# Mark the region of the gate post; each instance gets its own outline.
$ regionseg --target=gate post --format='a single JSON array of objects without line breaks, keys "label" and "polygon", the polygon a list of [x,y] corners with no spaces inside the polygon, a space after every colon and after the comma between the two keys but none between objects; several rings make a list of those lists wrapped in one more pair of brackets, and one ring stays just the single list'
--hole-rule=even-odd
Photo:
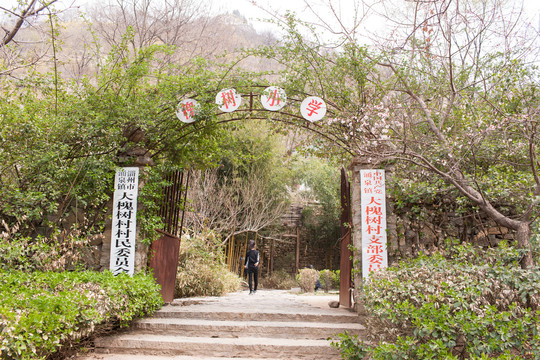
[{"label": "gate post", "polygon": [[351,213],[350,190],[350,183],[348,180],[346,171],[343,167],[341,170],[341,235],[340,248],[340,283],[339,302],[341,306],[352,308],[352,271],[352,261],[351,257],[352,253],[350,249],[351,239]]},{"label": "gate post", "polygon": [[149,267],[153,270],[153,274],[156,281],[161,287],[160,292],[165,303],[170,303],[174,298],[176,279],[178,268],[179,253],[182,230],[184,219],[184,210],[183,206],[186,202],[187,198],[187,192],[190,173],[184,176],[184,172],[180,170],[176,170],[166,175],[164,178],[170,184],[163,189],[164,193],[163,201],[160,205],[159,215],[163,221],[164,226],[164,230],[155,229],[162,236],[151,244],[151,257],[149,263]]}]

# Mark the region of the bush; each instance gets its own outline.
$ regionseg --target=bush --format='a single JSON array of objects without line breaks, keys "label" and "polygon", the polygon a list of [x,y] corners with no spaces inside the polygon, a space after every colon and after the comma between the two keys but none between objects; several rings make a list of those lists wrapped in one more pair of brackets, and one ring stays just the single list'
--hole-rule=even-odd
[{"label": "bush", "polygon": [[26,273],[14,270],[8,271],[0,270],[0,359],[45,359],[49,354],[70,348],[84,337],[89,335],[97,329],[128,325],[133,319],[152,313],[162,305],[162,298],[152,276],[138,273],[132,277],[125,275],[114,276],[109,272],[102,273],[88,272],[42,272]]},{"label": "bush", "polygon": [[278,270],[273,272],[271,276],[261,280],[262,281],[264,288],[288,290],[296,286],[297,283],[293,276],[284,270]]},{"label": "bush", "polygon": [[369,351],[368,347],[360,340],[359,340],[357,335],[349,335],[346,331],[345,333],[337,335],[339,341],[332,341],[331,345],[339,349],[342,358],[349,360],[363,360]]},{"label": "bush", "polygon": [[370,351],[370,358],[379,359],[402,358],[423,358],[446,359],[469,358],[473,359],[500,358],[540,359],[540,313],[537,309],[540,304],[540,271],[536,269],[522,270],[519,265],[520,252],[501,243],[498,248],[485,250],[475,248],[469,245],[451,246],[444,252],[430,257],[424,256],[401,263],[399,267],[373,273],[364,286],[363,301],[367,311],[373,315],[372,322],[385,319],[375,327],[387,329],[381,336],[384,341]]},{"label": "bush", "polygon": [[302,291],[307,292],[314,292],[317,280],[318,280],[318,271],[314,269],[306,268],[299,270],[297,277],[297,281]]},{"label": "bush", "polygon": [[340,270],[336,270],[332,271],[334,277],[333,278],[334,285],[338,290],[340,287]]},{"label": "bush", "polygon": [[327,269],[326,269],[319,271],[319,278],[321,287],[325,292],[329,292],[333,287],[334,286],[334,282],[335,274],[331,271]]},{"label": "bush", "polygon": [[81,269],[85,266],[82,261],[82,256],[89,243],[95,237],[99,237],[103,235],[87,236],[83,237],[81,231],[75,230],[68,234],[64,233],[56,233],[48,238],[40,236],[33,238],[21,236],[17,234],[11,234],[4,232],[0,235],[0,269],[7,270],[36,271],[59,271]]},{"label": "bush", "polygon": [[239,291],[241,284],[241,280],[237,275],[229,272],[224,260],[224,253],[220,241],[211,233],[197,235],[191,238],[187,237],[183,237],[180,247],[179,264],[175,293],[175,297],[213,296],[220,296],[230,292]]}]

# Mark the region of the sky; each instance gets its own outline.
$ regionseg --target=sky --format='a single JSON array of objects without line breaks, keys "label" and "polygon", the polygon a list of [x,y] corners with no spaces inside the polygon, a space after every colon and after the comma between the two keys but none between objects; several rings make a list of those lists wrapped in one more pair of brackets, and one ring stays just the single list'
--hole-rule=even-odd
[{"label": "sky", "polygon": [[[222,2],[217,0],[217,3],[222,3],[217,7],[229,12],[237,10],[251,22],[252,22],[257,30],[269,29],[269,25],[257,21],[255,19],[269,17],[268,12],[273,13],[277,11],[282,14],[287,10],[295,11],[298,14],[306,15],[310,11],[306,11],[304,0],[229,0]],[[510,3],[516,3],[518,6],[522,1],[526,12],[525,16],[530,17],[537,30],[540,26],[540,0],[506,0]],[[353,8],[351,4],[356,0],[331,0],[334,5],[341,6],[342,14],[351,14]],[[308,0],[312,3],[317,4],[322,4],[326,3],[330,0]],[[257,5],[253,5],[254,1]]]},{"label": "sky", "polygon": [[[251,22],[257,30],[265,30],[272,29],[272,25],[270,25],[266,22],[256,20],[258,19],[271,17],[275,13],[283,14],[288,10],[293,11],[304,20],[315,22],[319,22],[312,13],[306,6],[305,0],[228,0],[221,5],[224,10],[229,12],[237,10]],[[341,18],[345,19],[353,12],[354,6],[353,4],[358,2],[358,0],[308,0],[315,10],[320,10],[319,13],[324,17],[329,18],[333,16],[328,16],[328,9],[326,4],[330,1],[339,13]]]},{"label": "sky", "polygon": [[[211,1],[215,13],[222,13],[231,12],[237,9],[259,31],[276,29],[266,22],[258,21],[258,19],[271,17],[271,13],[277,13],[284,14],[286,10],[291,10],[302,16],[302,20],[315,21],[313,17],[309,18],[310,11],[306,10],[305,0],[228,0],[224,1],[218,0],[207,0]],[[352,4],[360,2],[357,0],[308,0],[310,4],[314,4],[316,9],[323,9],[323,5],[331,1],[337,10],[341,12],[341,19],[350,19],[350,15],[354,12]],[[536,29],[540,29],[540,0],[502,0],[511,3],[519,4],[523,2],[526,17],[530,18]],[[76,6],[82,6],[109,0],[58,0],[63,4],[72,4]],[[16,4],[18,0],[0,0],[3,6]],[[330,18],[327,8],[325,7],[320,13],[325,15],[324,18]],[[150,0],[158,2],[159,0]]]},{"label": "sky", "polygon": [[[304,0],[228,0],[221,5],[227,10],[231,11],[236,9],[247,16],[247,15],[255,17],[260,16],[265,13],[263,9],[277,9],[283,11],[288,9],[291,10],[301,10],[305,7]],[[540,11],[540,0],[524,0],[523,3],[528,12],[536,12]],[[345,7],[347,3],[351,3],[351,1],[343,0],[331,0],[335,4],[340,3]],[[329,0],[309,0],[313,3],[325,3]],[[519,4],[521,0],[508,0],[508,2],[514,2]],[[252,5],[254,1],[258,6]]]}]

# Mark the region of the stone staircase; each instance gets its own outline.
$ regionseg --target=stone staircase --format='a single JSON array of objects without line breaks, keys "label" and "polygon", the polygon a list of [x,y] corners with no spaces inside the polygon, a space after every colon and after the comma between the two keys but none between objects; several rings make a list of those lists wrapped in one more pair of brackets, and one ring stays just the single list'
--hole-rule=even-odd
[{"label": "stone staircase", "polygon": [[295,295],[279,290],[263,290],[250,297],[245,291],[217,298],[180,299],[164,307],[151,318],[139,320],[128,331],[109,337],[101,338],[96,341],[96,353],[80,359],[128,360],[145,359],[240,359],[244,358],[273,359],[341,359],[338,350],[331,346],[328,338],[335,338],[335,334],[347,332],[351,334],[362,335],[365,329],[359,322],[358,315],[345,309],[329,309],[326,297],[313,297],[312,302],[317,300],[322,306],[313,306],[299,295]]}]

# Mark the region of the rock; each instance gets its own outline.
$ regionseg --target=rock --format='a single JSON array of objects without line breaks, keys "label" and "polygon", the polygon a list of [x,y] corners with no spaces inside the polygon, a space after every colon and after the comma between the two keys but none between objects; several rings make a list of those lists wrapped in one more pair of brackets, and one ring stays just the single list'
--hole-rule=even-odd
[{"label": "rock", "polygon": [[328,305],[329,305],[330,308],[339,308],[340,304],[338,301],[329,301]]}]

